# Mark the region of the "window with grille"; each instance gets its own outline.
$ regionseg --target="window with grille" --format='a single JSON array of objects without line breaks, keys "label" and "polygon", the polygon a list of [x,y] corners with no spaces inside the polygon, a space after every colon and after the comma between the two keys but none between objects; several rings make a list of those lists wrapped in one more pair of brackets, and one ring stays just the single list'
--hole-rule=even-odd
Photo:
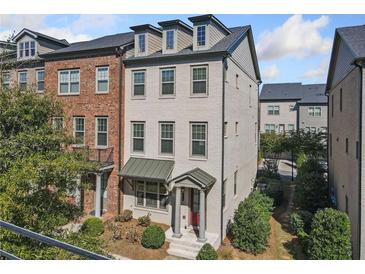
[{"label": "window with grille", "polygon": [[174,123],[161,122],[160,125],[160,154],[165,155],[173,155],[174,153]]},{"label": "window with grille", "polygon": [[108,118],[106,117],[97,117],[96,120],[96,146],[99,147],[107,147],[108,145]]},{"label": "window with grille", "polygon": [[72,70],[65,70],[59,71],[59,94],[61,95],[74,94],[79,94],[80,90],[80,71],[79,69],[76,69]]},{"label": "window with grille", "polygon": [[201,66],[199,67],[193,67],[192,70],[192,94],[195,95],[207,94],[208,88],[208,67],[206,66]]},{"label": "window with grille", "polygon": [[171,69],[161,69],[161,95],[174,95],[175,93],[175,69],[173,68],[169,68]]},{"label": "window with grille", "polygon": [[109,90],[109,67],[98,67],[96,70],[96,92],[99,93],[107,93]]},{"label": "window with grille", "polygon": [[207,157],[207,123],[191,123],[191,156],[196,157]]},{"label": "window with grille", "polygon": [[145,71],[134,71],[133,74],[133,96],[145,96]]},{"label": "window with grille", "polygon": [[144,133],[145,123],[143,122],[133,122],[132,125],[132,151],[135,152],[143,153],[144,151],[144,143],[145,131]]},{"label": "window with grille", "polygon": [[78,145],[84,145],[85,143],[85,118],[83,117],[74,117],[73,125],[74,127],[74,132],[75,144]]}]

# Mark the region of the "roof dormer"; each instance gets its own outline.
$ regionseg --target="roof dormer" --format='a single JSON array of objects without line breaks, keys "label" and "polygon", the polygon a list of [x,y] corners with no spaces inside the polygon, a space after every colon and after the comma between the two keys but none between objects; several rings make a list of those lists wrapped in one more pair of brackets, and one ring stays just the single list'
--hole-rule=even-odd
[{"label": "roof dormer", "polygon": [[159,29],[149,24],[146,24],[142,25],[134,26],[130,27],[135,33],[135,55],[136,57],[149,55],[161,50],[162,46],[161,47],[162,41],[162,31]]},{"label": "roof dormer", "polygon": [[180,51],[185,48],[189,47],[192,43],[193,31],[191,27],[180,20],[170,20],[157,23],[162,27],[163,36],[162,34],[162,53],[165,54],[175,53]]},{"label": "roof dormer", "polygon": [[208,14],[209,15],[204,15],[192,17],[188,18],[193,24],[193,50],[196,51],[203,50],[207,50],[211,48],[222,39],[226,36],[230,34],[231,32],[224,24],[217,19],[214,15]]}]

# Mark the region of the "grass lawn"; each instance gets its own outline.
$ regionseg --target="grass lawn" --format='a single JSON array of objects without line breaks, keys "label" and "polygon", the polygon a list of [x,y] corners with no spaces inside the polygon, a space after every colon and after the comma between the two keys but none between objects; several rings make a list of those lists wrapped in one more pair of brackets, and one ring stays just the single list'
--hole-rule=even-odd
[{"label": "grass lawn", "polygon": [[249,259],[253,260],[257,259],[268,260],[280,260],[301,259],[305,259],[298,241],[298,238],[290,233],[289,221],[289,217],[293,209],[294,183],[284,182],[284,201],[280,207],[276,208],[270,220],[271,230],[271,234],[268,242],[268,246],[265,252],[261,254],[255,255],[243,252],[238,249],[234,248],[227,237],[224,242],[218,250],[219,259]]},{"label": "grass lawn", "polygon": [[[151,260],[157,260],[164,259],[168,255],[166,251],[168,248],[168,244],[166,241],[161,248],[157,249],[148,249],[144,248],[141,244],[141,240],[143,232],[146,228],[139,225],[138,224],[137,220],[133,219],[127,222],[114,222],[114,220],[110,220],[104,223],[105,231],[102,237],[105,243],[105,250],[110,254],[116,254],[130,259]],[[120,231],[121,239],[117,240],[113,239],[113,231],[110,226],[111,222],[118,226],[118,228]],[[170,227],[168,225],[155,223],[151,222],[151,225],[157,225],[165,231]],[[132,237],[133,241],[129,235],[132,233],[136,233],[136,237]]]}]

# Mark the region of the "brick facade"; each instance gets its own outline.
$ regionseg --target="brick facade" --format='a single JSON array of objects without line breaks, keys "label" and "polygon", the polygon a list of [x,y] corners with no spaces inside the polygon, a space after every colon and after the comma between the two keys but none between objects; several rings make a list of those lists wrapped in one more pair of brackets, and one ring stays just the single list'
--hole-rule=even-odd
[{"label": "brick facade", "polygon": [[[114,163],[114,167],[109,176],[107,184],[107,204],[106,208],[108,213],[115,214],[122,208],[122,196],[120,192],[118,172],[119,166],[119,148],[124,142],[122,133],[121,144],[119,142],[119,124],[121,123],[119,115],[119,89],[121,81],[120,74],[124,74],[124,68],[118,69],[121,63],[120,58],[113,54],[105,56],[95,56],[91,57],[56,60],[46,60],[45,65],[45,93],[55,95],[62,104],[64,111],[64,123],[66,130],[72,134],[73,130],[73,116],[80,116],[85,117],[85,146],[90,149],[90,160],[96,160],[99,156],[101,161],[112,160]],[[76,95],[58,95],[58,71],[65,69],[80,69],[80,94]],[[108,149],[96,149],[96,116],[108,116]],[[106,94],[96,94],[96,68],[100,66],[109,66],[109,92]],[[95,191],[85,191],[82,198],[85,213],[91,213],[94,209],[95,195]],[[93,189],[95,190],[95,175],[89,176],[94,183]]]}]

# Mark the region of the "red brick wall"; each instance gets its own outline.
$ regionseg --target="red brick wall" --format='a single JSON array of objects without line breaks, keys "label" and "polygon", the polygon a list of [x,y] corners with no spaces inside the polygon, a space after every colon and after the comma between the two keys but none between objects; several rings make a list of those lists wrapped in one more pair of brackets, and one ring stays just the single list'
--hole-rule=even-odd
[{"label": "red brick wall", "polygon": [[[45,61],[45,93],[54,95],[62,102],[65,116],[65,128],[72,134],[73,123],[72,116],[85,116],[85,145],[91,149],[95,149],[95,122],[96,116],[108,116],[108,147],[113,149],[113,154],[114,168],[109,177],[108,184],[108,202],[107,206],[108,212],[115,214],[118,210],[118,197],[124,197],[119,195],[118,162],[118,144],[119,116],[118,112],[119,84],[119,68],[120,60],[115,55],[105,56],[63,60],[49,61]],[[58,95],[58,71],[62,69],[74,69],[76,68],[80,69],[80,95]],[[96,66],[109,66],[109,94],[96,94]],[[87,213],[94,209],[94,191],[86,191],[84,198],[84,208]],[[124,68],[121,73],[124,74]],[[119,198],[121,207],[121,198]],[[124,143],[122,138],[122,144]]]}]

